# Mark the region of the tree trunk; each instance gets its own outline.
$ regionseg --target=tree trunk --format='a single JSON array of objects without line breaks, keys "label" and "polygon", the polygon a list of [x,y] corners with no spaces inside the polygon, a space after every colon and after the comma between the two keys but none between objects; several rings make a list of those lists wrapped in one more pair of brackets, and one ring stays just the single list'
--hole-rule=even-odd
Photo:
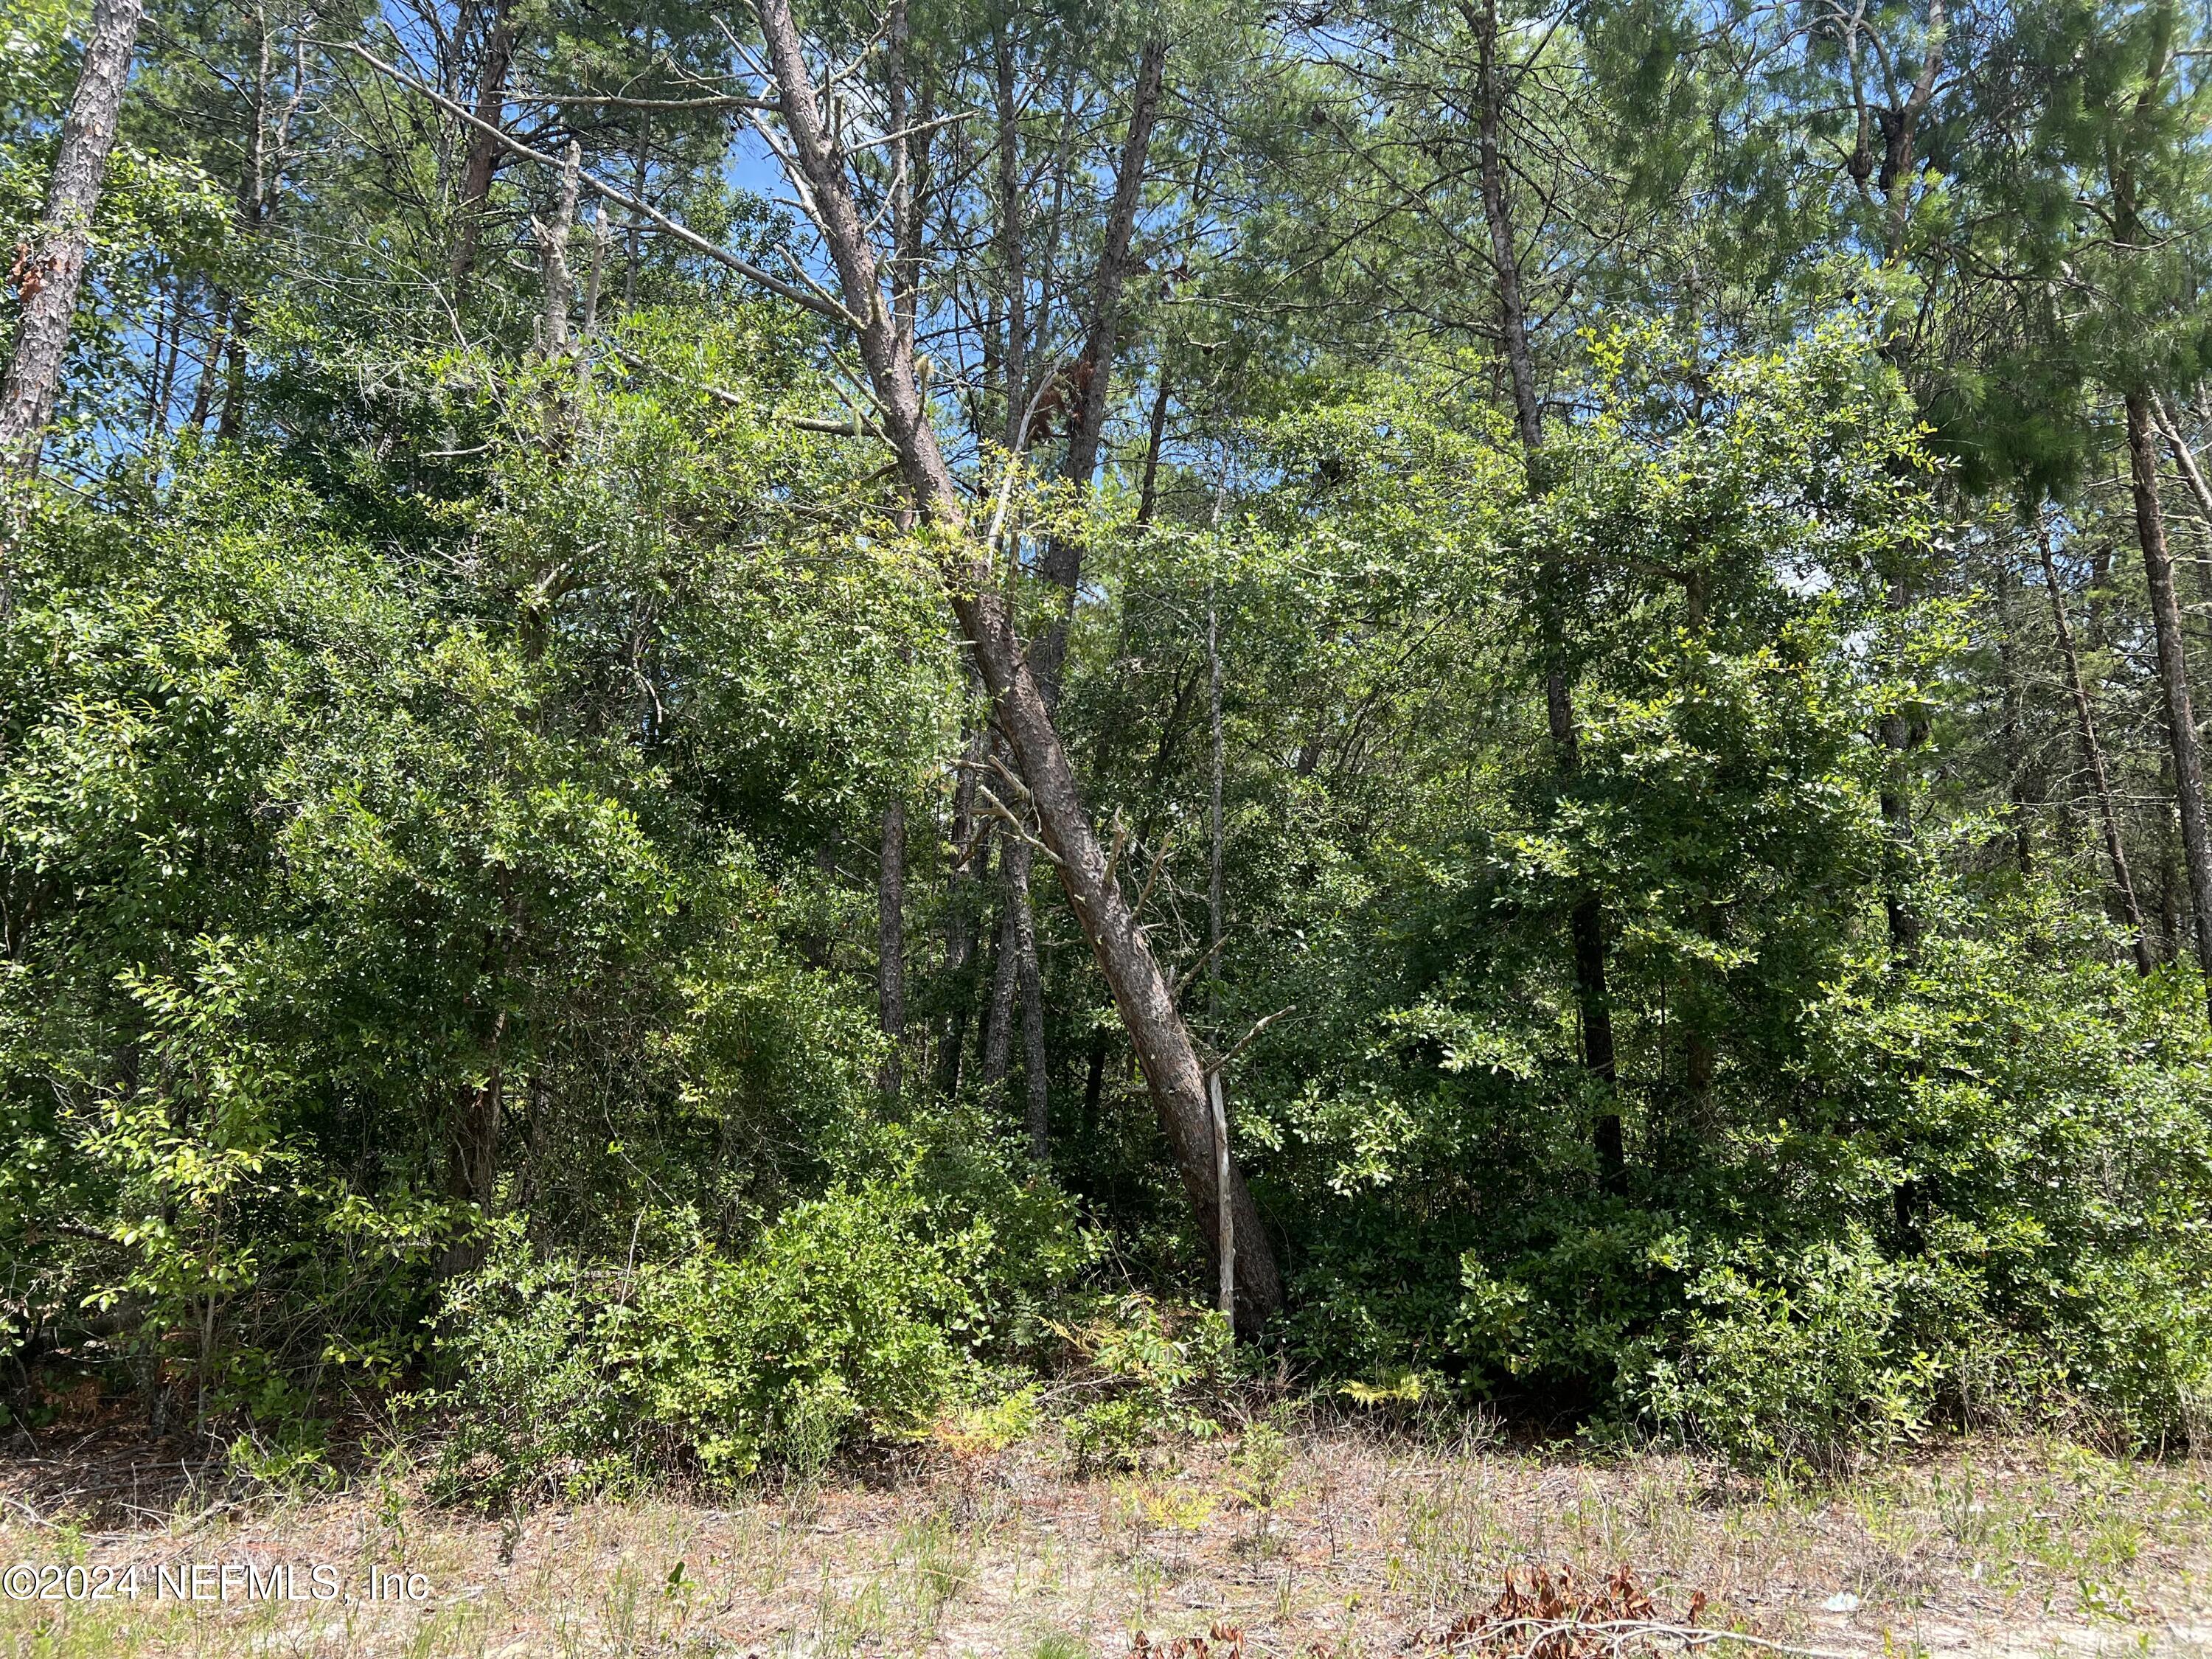
[{"label": "tree trunk", "polygon": [[1108,1049],[1107,1034],[1102,1027],[1094,1030],[1087,1061],[1083,1103],[1083,1127],[1086,1134],[1096,1133],[1099,1124],[1103,1099],[1103,1083]]},{"label": "tree trunk", "polygon": [[[496,1194],[499,1145],[503,1122],[503,1075],[501,1050],[507,1016],[503,1007],[494,1018],[486,1050],[487,1073],[483,1083],[465,1088],[453,1127],[447,1182],[448,1195],[459,1203],[488,1212]],[[464,1237],[449,1243],[440,1263],[441,1274],[450,1278],[473,1271],[484,1259],[481,1241]]]},{"label": "tree trunk", "polygon": [[1158,371],[1158,386],[1148,425],[1148,439],[1135,522],[1140,526],[1151,524],[1156,506],[1156,485],[1170,397],[1170,376],[1167,362],[1164,355]]},{"label": "tree trunk", "polygon": [[2148,975],[2153,970],[2154,958],[2128,862],[2088,690],[2082,672],[2046,529],[2039,534],[2039,552],[2053,615],[2055,632],[2065,665],[2086,762],[2089,769],[2113,884],[2134,938],[2134,953],[2140,974]]},{"label": "tree trunk", "polygon": [[[1502,338],[1514,411],[1532,494],[1541,489],[1542,419],[1500,143],[1504,93],[1497,58],[1498,21],[1496,0],[1462,0],[1462,15],[1475,38],[1478,52],[1478,170],[1481,200],[1498,284]],[[1610,1098],[1617,1076],[1601,902],[1594,891],[1578,897],[1571,913],[1571,937],[1585,1066]],[[1556,636],[1547,642],[1553,663],[1546,674],[1547,711],[1558,769],[1563,782],[1578,769],[1578,748],[1570,683],[1559,663],[1564,642]],[[1624,1137],[1619,1113],[1609,1109],[1600,1111],[1593,1125],[1593,1146],[1601,1182],[1610,1192],[1626,1189]]]},{"label": "tree trunk", "polygon": [[1208,941],[1205,970],[1207,981],[1206,1007],[1209,1019],[1218,1018],[1220,956],[1224,944],[1224,802],[1225,765],[1223,716],[1223,672],[1219,649],[1218,610],[1210,582],[1206,615],[1206,647],[1209,673],[1209,768]]},{"label": "tree trunk", "polygon": [[[1079,489],[1087,489],[1097,466],[1119,336],[1119,312],[1131,264],[1131,246],[1141,198],[1148,150],[1162,94],[1165,45],[1155,39],[1143,48],[1101,254],[1092,283],[1088,324],[1081,362],[1088,370],[1071,422],[1062,476]],[[1031,666],[1045,696],[1048,713],[1055,706],[1084,553],[1081,533],[1061,532],[1049,538],[1039,565],[1042,575],[1062,590],[1060,610],[1030,653]]]},{"label": "tree trunk", "polygon": [[883,1091],[895,1097],[900,1091],[902,1078],[902,1047],[906,1026],[903,903],[906,871],[906,809],[904,801],[895,799],[884,810],[882,823],[878,884],[878,1022],[889,1044],[879,1079]]},{"label": "tree trunk", "polygon": [[[2171,404],[2162,400],[2157,411],[2161,434],[2165,437],[2197,508],[2202,531],[2207,538],[2212,538],[2212,487],[2209,487],[2192,450],[2182,435],[2179,421]],[[2197,559],[2197,585],[2200,600],[2212,600],[2212,546],[2208,546],[2208,556]]]},{"label": "tree trunk", "polygon": [[1004,1083],[1011,1073],[1013,1030],[1021,971],[1016,896],[1026,902],[1030,848],[1017,836],[1004,834],[1000,855],[1000,907],[995,934],[993,975],[982,1036],[980,1079],[987,1089]]},{"label": "tree trunk", "polygon": [[[1902,963],[1917,959],[1923,934],[1922,919],[1908,896],[1911,856],[1917,836],[1905,775],[1905,759],[1926,738],[1927,725],[1900,709],[1883,714],[1880,726],[1881,740],[1891,756],[1879,802],[1887,836],[1885,905],[1893,956]],[[1888,585],[1886,604],[1892,615],[1902,614],[1911,598],[1905,578],[1899,575]]]},{"label": "tree trunk", "polygon": [[974,955],[975,936],[968,891],[975,884],[976,860],[982,857],[982,834],[973,817],[977,767],[989,751],[992,735],[988,722],[979,726],[966,750],[955,781],[951,824],[951,860],[947,877],[944,963],[952,999],[947,1012],[939,1054],[939,1089],[948,1098],[958,1093],[973,998],[969,973]]},{"label": "tree trunk", "polygon": [[54,407],[109,154],[114,140],[143,9],[143,0],[99,0],[76,90],[64,124],[44,211],[31,243],[18,254],[11,274],[23,298],[8,372],[0,386],[0,476],[28,477],[36,471]]},{"label": "tree trunk", "polygon": [[1541,417],[1518,264],[1518,253],[1506,195],[1499,140],[1504,97],[1497,63],[1498,15],[1496,0],[1462,1],[1462,14],[1476,38],[1479,63],[1478,157],[1481,201],[1498,286],[1503,341],[1518,434],[1532,465],[1542,442]]},{"label": "tree trunk", "polygon": [[1044,1026],[1043,992],[1034,921],[1024,871],[1023,891],[1009,897],[1015,921],[1015,941],[1024,1043],[1024,1071],[1025,1088],[1025,1123],[1030,1157],[1041,1163],[1048,1158],[1049,1148],[1049,1081]]},{"label": "tree trunk", "polygon": [[1019,131],[1014,58],[1002,28],[995,45],[998,135],[996,162],[1000,201],[1000,244],[1005,276],[1006,307],[1005,345],[1000,362],[1006,402],[1005,444],[1010,453],[1025,447],[1024,416],[1027,407],[1028,280],[1025,266],[1025,219],[1019,174]]},{"label": "tree trunk", "polygon": [[2136,391],[2125,396],[2132,495],[2138,538],[2143,556],[2170,737],[2185,863],[2194,915],[2194,945],[2205,981],[2209,1012],[2212,1012],[2212,836],[2208,836],[2201,745],[2188,685],[2182,623],[2159,495],[2155,442],[2148,395]]},{"label": "tree trunk", "polygon": [[[1212,1235],[1217,1185],[1202,1068],[1150,945],[1107,866],[1065,750],[1018,638],[1011,607],[992,582],[988,552],[972,534],[923,403],[911,353],[902,353],[884,305],[877,268],[838,154],[824,130],[787,0],[762,0],[761,18],[788,136],[821,219],[846,306],[859,320],[860,349],[909,495],[937,534],[949,599],[1030,793],[1042,839],[1108,981],[1148,1082],[1154,1106],[1203,1235]],[[1233,1162],[1229,1178],[1242,1247],[1237,1261],[1240,1312],[1250,1331],[1282,1306],[1283,1282],[1249,1194]]]},{"label": "tree trunk", "polygon": [[568,262],[568,247],[577,207],[580,179],[580,146],[572,139],[564,153],[561,186],[553,222],[538,227],[541,247],[544,294],[541,331],[547,361],[556,362],[567,356],[570,343],[570,315],[574,297],[574,285]]},{"label": "tree trunk", "polygon": [[[2162,960],[2169,963],[2177,961],[2185,949],[2185,908],[2182,900],[2183,880],[2178,855],[2179,838],[2174,813],[2170,810],[2160,811],[2160,946]],[[2162,796],[2171,795],[2172,763],[2170,753],[2161,760],[2160,782]]]},{"label": "tree trunk", "polygon": [[[483,217],[502,151],[498,141],[478,127],[471,130],[465,160],[459,221],[449,274],[458,286],[470,276],[476,261]],[[516,40],[510,0],[501,0],[494,13],[475,105],[476,118],[494,127],[503,125],[506,83]]]},{"label": "tree trunk", "polygon": [[211,333],[204,356],[198,365],[189,424],[197,431],[204,433],[213,406],[213,396],[216,374],[224,355],[233,302],[228,295],[216,290]]},{"label": "tree trunk", "polygon": [[2021,878],[2033,875],[2033,834],[2027,755],[2021,730],[2024,695],[2020,678],[2014,636],[2014,599],[2018,582],[2009,556],[2001,559],[1999,574],[2000,613],[1997,641],[2001,679],[2001,739],[2005,767],[2014,865]]}]

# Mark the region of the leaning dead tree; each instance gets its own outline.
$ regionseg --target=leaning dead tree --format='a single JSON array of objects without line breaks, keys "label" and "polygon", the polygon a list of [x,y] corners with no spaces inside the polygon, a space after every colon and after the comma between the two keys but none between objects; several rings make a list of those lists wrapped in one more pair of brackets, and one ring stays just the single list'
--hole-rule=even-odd
[{"label": "leaning dead tree", "polygon": [[1042,690],[1017,633],[1012,605],[993,583],[991,549],[969,524],[929,417],[910,343],[901,337],[884,295],[877,256],[857,208],[845,150],[831,132],[787,0],[761,0],[760,15],[792,172],[823,236],[838,278],[839,292],[921,532],[935,549],[945,589],[1035,809],[1041,841],[1108,981],[1203,1235],[1214,1234],[1223,1175],[1239,1245],[1235,1263],[1238,1314],[1249,1328],[1280,1307],[1283,1283],[1258,1215],[1237,1165],[1224,1160],[1218,1173],[1205,1073],[1166,979],[1109,866]]},{"label": "leaning dead tree", "polygon": [[[1282,1306],[1284,1282],[1241,1170],[1218,1157],[1205,1070],[1163,972],[1093,827],[1048,702],[1018,633],[1012,605],[994,584],[991,536],[970,524],[929,416],[911,332],[900,327],[898,307],[858,206],[847,150],[827,115],[787,0],[763,0],[759,10],[769,59],[759,69],[771,84],[785,141],[778,149],[835,266],[838,290],[827,293],[802,270],[791,281],[773,275],[619,189],[584,173],[579,187],[653,224],[680,244],[848,331],[855,341],[878,411],[866,431],[892,447],[919,540],[931,549],[951,610],[980,675],[1038,828],[1037,848],[1053,865],[1111,990],[1192,1208],[1211,1252],[1224,1197],[1234,1230],[1237,1320],[1249,1333]],[[512,154],[557,170],[564,159],[532,148],[356,44],[352,54]]]},{"label": "leaning dead tree", "polygon": [[110,150],[112,145],[143,10],[143,0],[100,0],[75,93],[62,131],[44,211],[32,241],[20,250],[10,274],[22,301],[11,360],[0,393],[0,475],[27,476],[36,471],[53,410]]}]

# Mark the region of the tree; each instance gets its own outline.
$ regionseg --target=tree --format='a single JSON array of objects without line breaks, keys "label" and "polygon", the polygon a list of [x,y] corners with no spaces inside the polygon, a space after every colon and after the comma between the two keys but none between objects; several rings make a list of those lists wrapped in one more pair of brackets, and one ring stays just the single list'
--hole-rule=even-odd
[{"label": "tree", "polygon": [[[1188,1198],[1203,1226],[1218,1208],[1210,1111],[1201,1066],[1171,992],[1108,866],[1044,698],[1015,632],[1012,612],[994,585],[989,547],[974,536],[930,422],[913,359],[903,352],[885,307],[876,258],[854,204],[842,157],[829,134],[787,0],[767,0],[761,11],[767,46],[796,167],[838,274],[843,304],[856,325],[860,353],[915,508],[943,567],[949,598],[1017,760],[1048,851],[1109,984],[1137,1051]],[[1239,1170],[1227,1166],[1241,1244],[1237,1262],[1240,1318],[1255,1330],[1283,1304],[1282,1279]]]},{"label": "tree", "polygon": [[22,301],[6,378],[0,385],[0,475],[26,476],[36,471],[56,400],[110,151],[114,142],[142,14],[142,0],[100,0],[59,143],[35,243],[19,250],[11,275]]}]

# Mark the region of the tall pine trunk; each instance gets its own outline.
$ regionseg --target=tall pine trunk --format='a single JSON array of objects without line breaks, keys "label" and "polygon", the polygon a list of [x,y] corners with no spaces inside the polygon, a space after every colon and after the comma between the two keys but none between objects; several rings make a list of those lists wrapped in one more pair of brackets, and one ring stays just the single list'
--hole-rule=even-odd
[{"label": "tall pine trunk", "polygon": [[[1501,143],[1504,91],[1498,57],[1498,18],[1496,0],[1463,0],[1462,14],[1475,37],[1479,60],[1477,139],[1480,191],[1498,287],[1500,329],[1515,416],[1532,494],[1541,489],[1542,419]],[[1570,914],[1571,944],[1585,1068],[1599,1083],[1606,1102],[1593,1122],[1592,1142],[1601,1182],[1613,1192],[1626,1187],[1623,1125],[1612,1097],[1617,1078],[1616,1049],[1611,1015],[1602,902],[1594,890],[1577,896]],[[1557,769],[1563,787],[1578,769],[1579,754],[1571,689],[1564,665],[1565,643],[1555,623],[1547,644],[1546,702]],[[1560,574],[1555,568],[1547,574],[1555,582]]]},{"label": "tall pine trunk", "polygon": [[2086,763],[2089,769],[2115,890],[2134,936],[2133,950],[2139,972],[2147,975],[2153,970],[2154,958],[2131,875],[2090,697],[2054,562],[2047,530],[2039,535],[2039,553],[2053,615],[2055,633],[2065,665]]},{"label": "tall pine trunk", "polygon": [[2212,1012],[2212,836],[2208,836],[2202,752],[2187,678],[2182,619],[2160,499],[2155,431],[2148,394],[2138,390],[2125,396],[2131,489],[2138,540],[2143,556],[2172,760],[2176,799],[2179,815],[2183,856],[2194,913],[2194,945],[2205,981],[2209,1012]]},{"label": "tall pine trunk", "polygon": [[32,242],[18,255],[12,274],[23,299],[9,368],[0,389],[0,475],[30,476],[38,468],[46,428],[52,418],[110,151],[114,140],[143,10],[143,0],[100,0],[72,101],[64,124],[43,214]]}]

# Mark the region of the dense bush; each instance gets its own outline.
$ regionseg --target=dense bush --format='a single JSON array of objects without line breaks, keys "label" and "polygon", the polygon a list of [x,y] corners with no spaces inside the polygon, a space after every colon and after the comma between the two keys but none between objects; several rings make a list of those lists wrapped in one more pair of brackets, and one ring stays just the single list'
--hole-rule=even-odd
[{"label": "dense bush", "polygon": [[637,1255],[618,1267],[540,1253],[512,1225],[484,1267],[453,1288],[443,1310],[439,1348],[452,1384],[430,1400],[453,1424],[443,1465],[451,1489],[481,1502],[550,1490],[571,1493],[690,1469],[716,1476],[749,1474],[763,1464],[813,1470],[858,1437],[906,1432],[1006,1382],[1006,1370],[1041,1358],[1047,1314],[1087,1254],[1058,1199],[1008,1178],[988,1152],[923,1153],[893,1139],[872,1150],[899,1171],[836,1186],[784,1212],[738,1257],[718,1252],[687,1218],[641,1217]]},{"label": "dense bush", "polygon": [[[958,796],[964,700],[924,581],[898,542],[827,536],[805,504],[848,468],[836,436],[783,433],[683,390],[604,387],[568,452],[546,442],[540,365],[429,356],[403,364],[389,407],[349,404],[330,363],[296,362],[289,463],[188,444],[162,468],[118,468],[94,501],[47,497],[15,553],[0,672],[0,860],[9,933],[0,977],[0,1248],[23,1363],[89,1367],[138,1392],[155,1418],[313,1457],[336,1413],[417,1401],[452,1494],[477,1502],[799,1468],[1012,1397],[1045,1367],[1077,1368],[1060,1429],[1079,1462],[1127,1466],[1157,1437],[1212,1433],[1239,1366],[1218,1316],[1170,1311],[1200,1251],[1102,989],[1059,907],[1039,902],[1049,1159],[1016,1152],[1015,976],[968,844],[914,834],[906,950],[916,981],[897,1086],[876,1018],[878,815],[896,797],[919,826]],[[1495,1400],[1551,1426],[1686,1440],[1746,1460],[1823,1460],[1948,1425],[2057,1424],[2146,1449],[2178,1443],[2212,1380],[2212,1079],[2189,969],[2137,976],[2059,883],[1990,867],[1972,814],[1893,832],[1899,761],[1866,735],[1901,708],[1934,720],[1966,651],[1956,594],[1893,601],[1936,543],[1936,471],[1894,383],[1852,330],[1717,372],[1686,414],[1657,336],[1601,346],[1583,422],[1538,477],[1450,385],[1358,380],[1251,438],[1266,477],[1236,529],[1088,524],[1114,597],[1078,613],[1065,706],[1125,824],[1159,812],[1173,743],[1190,710],[1145,711],[1146,661],[1190,654],[1182,593],[1203,587],[1238,652],[1224,691],[1225,881],[1241,925],[1208,969],[1164,833],[1146,830],[1153,927],[1210,1044],[1231,1050],[1234,1136],[1291,1271],[1291,1310],[1270,1333],[1308,1382],[1370,1404]],[[696,356],[758,401],[819,392],[806,343],[746,318],[702,343],[643,317],[638,348]],[[1593,902],[1606,933],[1613,1073],[1590,1066],[1565,936]],[[347,435],[373,416],[481,459],[434,487]],[[1548,651],[1573,670],[1579,724],[1571,767],[1558,758],[1529,663]],[[1612,1118],[1626,1156],[1609,1171],[1595,1129]]]}]

